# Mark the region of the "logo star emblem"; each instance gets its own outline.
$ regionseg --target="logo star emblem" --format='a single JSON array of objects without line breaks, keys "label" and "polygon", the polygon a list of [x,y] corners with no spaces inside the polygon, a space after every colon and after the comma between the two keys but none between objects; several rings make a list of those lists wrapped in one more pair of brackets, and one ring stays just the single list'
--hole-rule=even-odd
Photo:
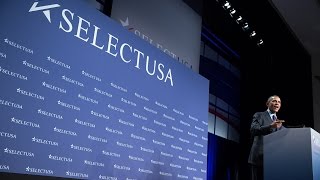
[{"label": "logo star emblem", "polygon": [[129,21],[128,16],[125,21],[122,21],[120,18],[120,21],[123,27],[129,26]]},{"label": "logo star emblem", "polygon": [[54,4],[41,6],[37,6],[38,4],[38,2],[34,2],[32,6],[29,11],[29,12],[42,11],[49,22],[51,23],[50,10],[51,9],[56,8],[61,6],[58,4]]}]

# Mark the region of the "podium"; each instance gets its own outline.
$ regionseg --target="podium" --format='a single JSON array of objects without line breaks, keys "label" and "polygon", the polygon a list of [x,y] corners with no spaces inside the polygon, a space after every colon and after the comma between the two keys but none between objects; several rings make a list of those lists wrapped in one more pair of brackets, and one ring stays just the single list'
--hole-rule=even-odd
[{"label": "podium", "polygon": [[320,180],[320,134],[316,131],[311,128],[287,128],[268,135],[264,136],[264,180]]}]

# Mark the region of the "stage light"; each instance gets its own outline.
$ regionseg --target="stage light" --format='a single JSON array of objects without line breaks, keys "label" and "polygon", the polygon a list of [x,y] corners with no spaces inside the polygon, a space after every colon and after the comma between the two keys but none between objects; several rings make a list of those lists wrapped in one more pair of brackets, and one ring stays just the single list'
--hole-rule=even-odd
[{"label": "stage light", "polygon": [[263,43],[264,43],[262,39],[260,39],[257,44],[259,46],[263,45]]},{"label": "stage light", "polygon": [[249,36],[252,38],[253,37],[257,34],[256,33],[255,31],[252,31]]},{"label": "stage light", "polygon": [[226,1],[223,6],[224,9],[228,9],[232,7],[231,6],[229,2],[227,1]]},{"label": "stage light", "polygon": [[238,24],[243,20],[242,16],[239,16],[236,20],[236,21]]},{"label": "stage light", "polygon": [[243,30],[245,31],[249,29],[249,26],[247,22],[245,22],[242,27]]},{"label": "stage light", "polygon": [[233,8],[231,9],[229,14],[232,16],[236,13],[236,10]]}]

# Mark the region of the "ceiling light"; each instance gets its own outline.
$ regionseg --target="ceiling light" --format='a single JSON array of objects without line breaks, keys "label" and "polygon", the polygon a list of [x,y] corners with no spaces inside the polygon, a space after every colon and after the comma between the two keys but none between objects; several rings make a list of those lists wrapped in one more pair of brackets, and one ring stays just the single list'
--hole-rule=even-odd
[{"label": "ceiling light", "polygon": [[255,30],[254,32],[253,30],[250,34],[250,37],[254,37],[256,34]]},{"label": "ceiling light", "polygon": [[259,46],[260,46],[264,43],[262,39],[260,39],[257,44]]},{"label": "ceiling light", "polygon": [[236,11],[233,7],[230,11],[230,15],[233,16],[236,12]]},{"label": "ceiling light", "polygon": [[245,31],[249,29],[249,26],[247,22],[245,23],[244,24],[242,27],[243,30]]},{"label": "ceiling light", "polygon": [[232,7],[231,6],[229,2],[227,0],[223,6],[224,9],[228,9]]},{"label": "ceiling light", "polygon": [[236,21],[238,24],[243,20],[242,16],[239,16],[236,20]]}]

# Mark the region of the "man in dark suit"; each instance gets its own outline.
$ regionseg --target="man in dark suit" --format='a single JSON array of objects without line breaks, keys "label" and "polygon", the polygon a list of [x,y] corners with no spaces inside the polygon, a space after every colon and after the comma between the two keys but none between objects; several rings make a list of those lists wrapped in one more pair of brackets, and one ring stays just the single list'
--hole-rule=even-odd
[{"label": "man in dark suit", "polygon": [[282,125],[283,120],[278,120],[276,114],[279,110],[281,106],[281,101],[280,96],[274,95],[269,97],[266,103],[267,107],[268,107],[266,111],[261,112],[257,112],[253,115],[253,119],[251,124],[250,131],[253,141],[251,148],[250,154],[248,160],[249,165],[250,163],[251,173],[251,180],[263,180],[263,136],[285,128]]}]

